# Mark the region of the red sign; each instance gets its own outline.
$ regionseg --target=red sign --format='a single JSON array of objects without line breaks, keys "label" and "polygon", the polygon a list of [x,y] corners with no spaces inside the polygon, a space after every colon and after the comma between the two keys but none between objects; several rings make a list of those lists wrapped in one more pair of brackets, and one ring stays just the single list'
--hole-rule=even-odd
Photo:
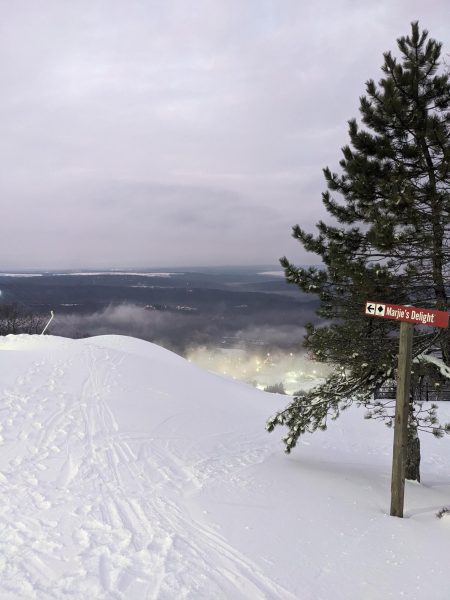
[{"label": "red sign", "polygon": [[431,309],[381,303],[373,302],[366,302],[365,314],[372,316],[416,324],[443,328],[447,328],[449,323],[449,313],[446,311],[440,311]]}]

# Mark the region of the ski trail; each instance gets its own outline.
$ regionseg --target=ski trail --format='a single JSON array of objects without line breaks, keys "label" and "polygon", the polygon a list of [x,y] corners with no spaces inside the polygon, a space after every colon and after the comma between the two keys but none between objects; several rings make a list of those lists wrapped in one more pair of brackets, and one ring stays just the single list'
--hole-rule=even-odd
[{"label": "ski trail", "polygon": [[[272,581],[260,569],[209,527],[192,519],[183,504],[183,495],[199,489],[210,473],[206,470],[189,468],[166,443],[163,447],[150,439],[134,440],[144,451],[136,453],[126,440],[134,438],[121,431],[107,400],[118,384],[117,375],[124,355],[86,343],[69,359],[54,355],[34,365],[5,394],[2,408],[3,446],[10,461],[0,465],[0,553],[9,559],[0,563],[0,575],[11,597],[56,600],[66,597],[102,600],[170,600],[176,599],[209,600],[226,598],[259,600],[268,599],[293,600],[294,596]],[[223,476],[245,463],[229,458],[220,472]],[[13,439],[9,432],[20,424],[24,439]],[[19,510],[6,501],[13,489]],[[34,410],[26,410],[31,398],[38,398]],[[73,372],[83,373],[84,379],[73,380]],[[35,372],[40,374],[38,387],[33,384]],[[15,455],[23,455],[24,459],[17,463]],[[248,460],[258,461],[258,452]],[[27,451],[16,452],[19,445]],[[49,396],[58,400],[48,403]]]},{"label": "ski trail", "polygon": [[[170,559],[170,564],[178,563],[178,568],[185,573],[197,573],[197,580],[213,576],[219,591],[223,587],[224,579],[226,587],[232,588],[237,598],[243,588],[253,598],[294,598],[265,578],[259,570],[216,534],[203,526],[190,522],[188,517],[183,518],[180,510],[175,503],[164,500],[161,494],[155,495],[151,493],[153,484],[144,474],[154,469],[159,470],[169,462],[171,471],[180,470],[180,464],[171,455],[160,457],[159,463],[141,465],[128,446],[118,437],[109,435],[103,448],[104,461],[108,464],[110,472],[115,474],[114,481],[109,483],[105,482],[105,490],[109,497],[109,520],[112,521],[111,511],[129,531],[136,545],[144,545],[142,530],[152,541],[153,548],[157,545],[159,560],[158,575],[155,583],[148,591],[148,597],[157,598],[165,592],[166,564]],[[101,381],[96,367],[98,358],[92,353],[89,363],[92,367],[90,380],[93,387],[93,392],[98,400],[93,418],[103,431],[114,432],[119,429],[113,415],[100,390],[107,390],[112,381]],[[135,482],[140,491],[139,496],[131,501],[119,493],[123,477]],[[175,558],[177,544],[185,547],[181,558]],[[186,473],[178,473],[176,480],[186,479]],[[209,558],[205,559],[205,545]],[[173,483],[174,477],[167,477]],[[172,583],[171,593],[175,591]],[[222,565],[219,569],[215,564]],[[120,573],[118,579],[124,576]]]}]

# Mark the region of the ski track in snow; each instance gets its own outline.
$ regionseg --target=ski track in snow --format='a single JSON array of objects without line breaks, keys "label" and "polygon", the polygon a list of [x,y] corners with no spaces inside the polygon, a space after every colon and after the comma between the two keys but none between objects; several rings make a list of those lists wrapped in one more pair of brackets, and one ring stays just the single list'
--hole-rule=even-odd
[{"label": "ski track in snow", "polygon": [[[219,453],[189,465],[170,448],[170,440],[144,438],[140,440],[119,430],[107,398],[118,383],[117,377],[124,354],[85,343],[67,361],[55,354],[49,359],[38,361],[8,389],[3,392],[0,433],[1,456],[0,471],[0,575],[3,600],[16,599],[57,600],[66,598],[102,600],[261,599],[293,600],[294,596],[279,586],[211,527],[192,518],[179,498],[198,489],[209,479],[216,477],[236,477],[239,469],[261,461],[261,454],[249,443],[241,441],[242,454],[222,458]],[[70,374],[72,367],[79,371],[82,363],[86,376],[80,393],[71,392]]]}]

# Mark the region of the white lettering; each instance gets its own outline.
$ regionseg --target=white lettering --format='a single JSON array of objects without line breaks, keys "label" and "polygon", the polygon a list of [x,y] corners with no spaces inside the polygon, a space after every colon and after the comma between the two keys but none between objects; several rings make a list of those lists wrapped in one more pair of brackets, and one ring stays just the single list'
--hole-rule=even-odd
[{"label": "white lettering", "polygon": [[423,324],[432,323],[434,323],[434,319],[435,315],[430,313],[427,313],[422,311],[418,312],[414,310],[413,309],[411,316],[412,319],[419,322]]},{"label": "white lettering", "polygon": [[386,309],[386,315],[392,317],[396,319],[401,319],[405,317],[405,311],[401,309],[394,309],[391,307],[387,306]]}]

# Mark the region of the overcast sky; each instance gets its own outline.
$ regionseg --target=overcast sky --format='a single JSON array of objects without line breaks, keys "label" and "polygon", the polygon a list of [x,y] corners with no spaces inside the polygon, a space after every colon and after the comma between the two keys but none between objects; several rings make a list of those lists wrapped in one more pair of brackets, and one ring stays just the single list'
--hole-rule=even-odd
[{"label": "overcast sky", "polygon": [[3,221],[0,239],[0,270],[15,268],[130,267],[229,264],[275,264],[283,253],[296,262],[313,262],[290,236],[295,222],[310,230],[322,216],[323,166],[337,167],[341,148],[347,141],[347,119],[358,115],[358,99],[368,78],[380,79],[383,50],[396,49],[396,37],[409,33],[411,20],[418,20],[450,53],[450,6],[447,0],[147,0],[39,0],[0,0],[2,19],[0,23],[0,179]]}]

